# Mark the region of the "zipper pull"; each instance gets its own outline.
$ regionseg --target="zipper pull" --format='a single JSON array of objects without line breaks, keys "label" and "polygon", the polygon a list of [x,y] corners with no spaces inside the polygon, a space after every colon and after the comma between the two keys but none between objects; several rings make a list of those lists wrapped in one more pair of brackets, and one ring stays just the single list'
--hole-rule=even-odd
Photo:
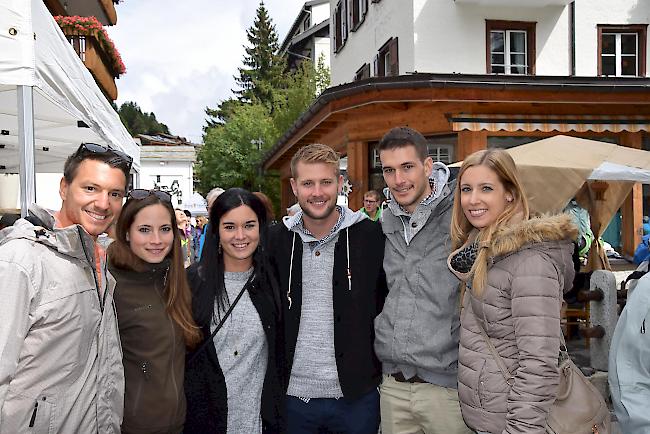
[{"label": "zipper pull", "polygon": [[646,330],[645,325],[645,319],[643,319],[643,320],[640,331],[641,334],[645,334]]},{"label": "zipper pull", "polygon": [[37,412],[38,404],[38,403],[36,400],[34,407],[32,415],[30,419],[29,426],[30,427],[34,427],[35,420]]}]

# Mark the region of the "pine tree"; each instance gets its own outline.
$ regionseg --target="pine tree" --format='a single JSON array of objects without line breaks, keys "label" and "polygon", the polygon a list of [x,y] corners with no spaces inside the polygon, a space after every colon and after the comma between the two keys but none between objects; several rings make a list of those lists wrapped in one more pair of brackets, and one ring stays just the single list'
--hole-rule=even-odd
[{"label": "pine tree", "polygon": [[249,46],[245,46],[245,55],[243,61],[244,66],[238,69],[240,77],[235,77],[236,82],[240,89],[233,91],[243,103],[259,102],[272,109],[275,89],[282,87],[282,77],[285,66],[285,59],[277,54],[279,49],[278,38],[274,25],[262,0],[256,12],[256,17],[253,24],[247,31]]},{"label": "pine tree", "polygon": [[168,134],[170,133],[168,128],[165,124],[158,122],[154,113],[153,112],[149,113],[143,112],[137,103],[128,101],[123,103],[117,111],[121,120],[131,135],[135,136],[138,134],[148,134],[153,135],[163,133]]}]

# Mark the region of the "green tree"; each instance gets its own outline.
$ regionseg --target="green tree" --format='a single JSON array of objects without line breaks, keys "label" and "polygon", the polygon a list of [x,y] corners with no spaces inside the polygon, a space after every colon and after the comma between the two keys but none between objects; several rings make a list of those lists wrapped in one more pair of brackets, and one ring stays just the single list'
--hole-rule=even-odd
[{"label": "green tree", "polygon": [[303,61],[296,70],[286,76],[285,87],[277,90],[272,115],[276,129],[280,135],[286,133],[300,116],[301,114],[305,112],[323,90],[329,86],[329,70],[325,65],[323,56],[321,56],[315,69],[312,61]]},{"label": "green tree", "polygon": [[204,133],[207,133],[207,129],[220,125],[222,125],[228,121],[236,108],[243,104],[238,99],[231,98],[221,101],[215,110],[208,107],[205,108],[205,112],[208,117],[206,120],[206,124],[203,128]]},{"label": "green tree", "polygon": [[262,177],[259,166],[262,157],[278,135],[268,110],[263,104],[244,104],[235,108],[228,121],[217,127],[209,128],[204,139],[204,144],[199,152],[195,175],[199,182],[199,190],[204,194],[217,185],[223,188],[241,187],[254,191],[265,191],[272,199],[277,198],[277,194],[269,193],[278,189],[270,187],[274,184],[270,179]]},{"label": "green tree", "polygon": [[246,32],[249,46],[245,46],[245,55],[243,61],[243,67],[238,68],[239,76],[234,78],[240,89],[232,91],[243,102],[259,102],[271,109],[274,98],[274,89],[282,87],[283,75],[286,64],[285,58],[277,54],[279,49],[277,31],[262,0],[256,12],[256,17],[253,24]]},{"label": "green tree", "polygon": [[316,93],[315,97],[319,95],[329,87],[331,83],[331,77],[330,68],[326,64],[325,56],[322,52],[317,61],[315,72],[316,89]]},{"label": "green tree", "polygon": [[122,104],[117,111],[121,120],[131,135],[135,136],[138,134],[148,134],[152,135],[161,133],[168,134],[170,133],[168,128],[165,124],[158,122],[154,113],[143,113],[137,103],[129,101]]}]

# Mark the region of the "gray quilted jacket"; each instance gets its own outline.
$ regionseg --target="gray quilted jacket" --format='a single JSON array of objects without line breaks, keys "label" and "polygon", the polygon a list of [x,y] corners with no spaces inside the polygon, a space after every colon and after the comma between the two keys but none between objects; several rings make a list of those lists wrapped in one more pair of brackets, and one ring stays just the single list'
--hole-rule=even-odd
[{"label": "gray quilted jacket", "polygon": [[[493,433],[514,433],[539,434],[546,433],[545,426],[546,415],[554,400],[559,382],[558,361],[561,305],[563,292],[571,288],[574,272],[572,261],[573,245],[571,241],[578,233],[569,215],[562,214],[558,216],[537,218],[515,224],[501,230],[488,248],[493,263],[488,270],[487,283],[480,298],[474,296],[470,290],[466,290],[461,317],[461,332],[459,354],[458,390],[463,418],[468,426],[474,430]],[[478,328],[482,326],[515,379],[512,385],[507,384]],[[462,280],[468,279],[468,275],[455,272]]]}]

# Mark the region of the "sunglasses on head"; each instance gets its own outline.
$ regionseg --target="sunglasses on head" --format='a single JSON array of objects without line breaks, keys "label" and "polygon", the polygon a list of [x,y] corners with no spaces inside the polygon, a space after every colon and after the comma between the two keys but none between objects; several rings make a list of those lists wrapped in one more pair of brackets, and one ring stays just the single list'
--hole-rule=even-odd
[{"label": "sunglasses on head", "polygon": [[95,154],[113,153],[116,157],[107,161],[107,163],[119,163],[123,162],[127,164],[130,172],[133,160],[131,156],[123,152],[110,148],[110,147],[94,143],[81,143],[81,144],[75,153],[75,157],[81,156],[85,152]]},{"label": "sunglasses on head", "polygon": [[129,191],[128,197],[137,200],[142,200],[147,198],[152,195],[156,196],[160,200],[171,203],[171,196],[169,193],[159,190],[136,189]]}]

